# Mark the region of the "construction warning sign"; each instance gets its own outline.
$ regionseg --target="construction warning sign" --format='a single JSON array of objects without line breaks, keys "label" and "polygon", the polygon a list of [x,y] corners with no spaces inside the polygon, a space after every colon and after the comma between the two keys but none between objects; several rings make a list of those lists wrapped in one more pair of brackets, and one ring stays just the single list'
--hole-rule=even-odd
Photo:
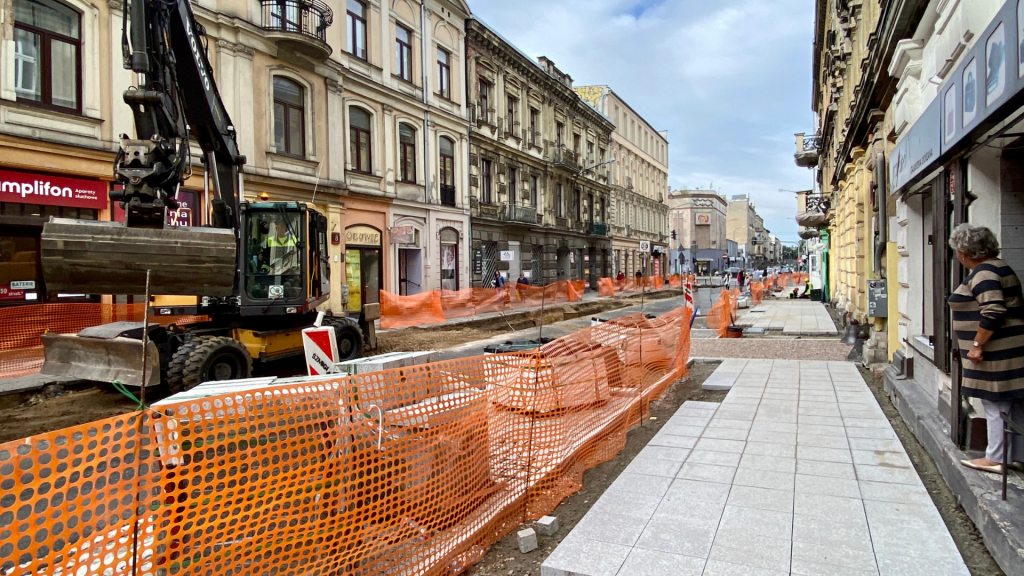
[{"label": "construction warning sign", "polygon": [[338,359],[335,331],[333,327],[315,327],[302,330],[302,336],[308,375],[327,375]]}]

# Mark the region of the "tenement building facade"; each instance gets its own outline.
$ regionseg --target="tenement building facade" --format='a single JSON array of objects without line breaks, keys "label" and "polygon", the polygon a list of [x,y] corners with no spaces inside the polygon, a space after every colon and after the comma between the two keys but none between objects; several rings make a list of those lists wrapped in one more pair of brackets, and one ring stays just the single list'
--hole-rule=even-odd
[{"label": "tenement building facade", "polygon": [[472,220],[472,269],[474,286],[491,286],[496,271],[514,280],[522,273],[534,284],[566,279],[587,280],[595,287],[597,278],[611,276],[611,242],[608,229],[610,198],[607,163],[613,124],[579,98],[573,90],[572,79],[544,57],[534,62],[477,18],[467,20],[467,87],[470,98],[469,165]]},{"label": "tenement building facade", "polygon": [[[643,274],[664,276],[678,271],[670,265],[669,225],[667,197],[668,193],[668,147],[667,132],[657,130],[608,86],[587,86],[575,88],[579,95],[615,124],[609,156],[615,160],[610,164],[611,208],[611,228],[613,248],[613,273],[623,272],[630,277],[639,269]],[[651,248],[646,261],[639,250],[639,241],[648,241]]]}]

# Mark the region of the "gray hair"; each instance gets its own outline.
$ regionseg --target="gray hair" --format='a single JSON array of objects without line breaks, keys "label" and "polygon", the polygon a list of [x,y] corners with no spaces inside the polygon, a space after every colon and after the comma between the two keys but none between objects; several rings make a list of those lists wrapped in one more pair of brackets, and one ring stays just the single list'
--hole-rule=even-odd
[{"label": "gray hair", "polygon": [[964,223],[957,226],[952,230],[949,241],[949,246],[953,249],[964,254],[968,258],[972,260],[979,260],[998,257],[1000,253],[999,242],[995,235],[989,228],[968,223]]}]

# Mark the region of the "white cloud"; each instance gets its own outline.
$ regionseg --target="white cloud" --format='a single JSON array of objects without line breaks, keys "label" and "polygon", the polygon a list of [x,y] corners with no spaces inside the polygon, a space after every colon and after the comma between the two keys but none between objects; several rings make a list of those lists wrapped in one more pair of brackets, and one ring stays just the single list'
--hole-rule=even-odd
[{"label": "white cloud", "polygon": [[670,184],[707,187],[712,180],[728,195],[750,193],[771,230],[785,240],[796,240],[795,200],[777,189],[808,189],[812,173],[793,164],[793,133],[813,129],[810,107],[813,6],[802,0],[715,0],[515,0],[470,0],[472,11],[530,56],[548,56],[579,84],[609,84],[657,129],[670,131]]}]

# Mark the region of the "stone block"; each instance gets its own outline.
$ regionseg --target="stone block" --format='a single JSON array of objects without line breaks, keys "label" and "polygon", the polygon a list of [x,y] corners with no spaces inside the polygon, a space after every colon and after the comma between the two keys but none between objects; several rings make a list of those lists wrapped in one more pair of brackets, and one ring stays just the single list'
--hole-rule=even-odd
[{"label": "stone block", "polygon": [[551,516],[544,516],[536,522],[536,530],[541,534],[547,536],[552,536],[558,531],[559,526],[557,517]]},{"label": "stone block", "polygon": [[518,545],[521,553],[528,553],[538,548],[538,543],[537,534],[531,527],[517,532]]}]

